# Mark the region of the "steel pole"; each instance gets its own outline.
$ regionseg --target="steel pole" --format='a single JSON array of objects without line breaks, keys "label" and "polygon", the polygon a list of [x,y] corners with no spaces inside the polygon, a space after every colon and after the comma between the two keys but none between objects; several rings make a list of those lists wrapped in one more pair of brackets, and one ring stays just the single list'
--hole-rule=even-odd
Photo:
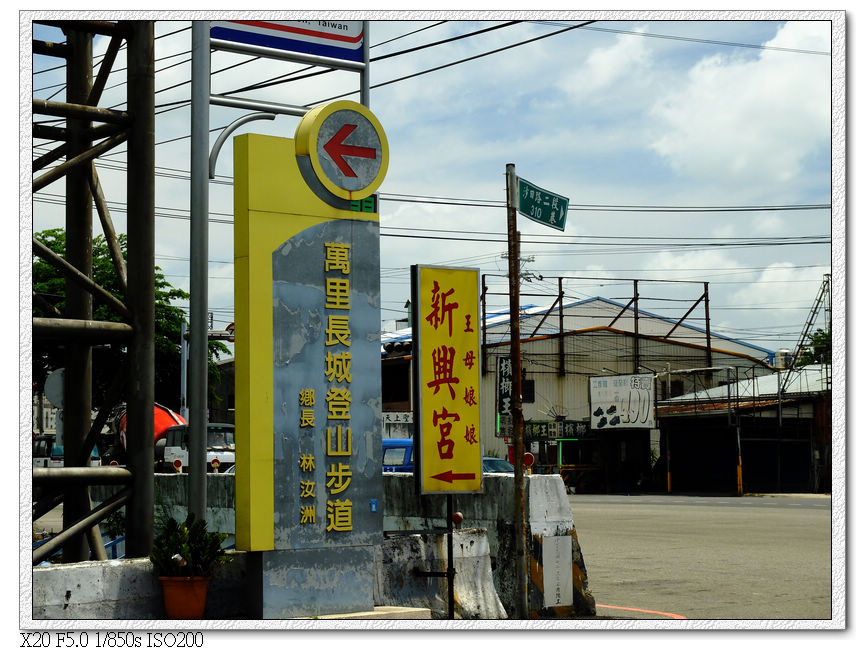
[{"label": "steel pole", "polygon": [[155,223],[155,147],[154,28],[152,21],[129,21],[127,65],[128,103],[134,118],[128,143],[127,164],[128,239],[127,250],[128,294],[127,303],[132,316],[133,335],[129,347],[129,373],[127,407],[127,465],[133,474],[132,491],[126,510],[127,531],[126,550],[127,557],[146,557],[152,549],[153,538],[154,452],[155,331]]},{"label": "steel pole", "polygon": [[[82,458],[81,447],[89,429],[92,397],[92,353],[89,341],[71,339],[65,347],[65,377],[69,380],[64,382],[64,436],[65,458],[70,459]],[[66,262],[87,280],[92,278],[92,204],[87,176],[88,166],[72,166],[66,177]],[[92,34],[82,30],[71,29],[66,32],[70,53],[67,65],[67,101],[71,103],[84,103],[90,92],[92,81]],[[66,317],[87,321],[92,318],[93,299],[90,293],[71,277],[66,278]],[[90,123],[82,115],[68,120],[69,147],[67,161],[89,150],[91,146],[89,135]],[[66,529],[90,509],[86,488],[70,488],[65,491],[63,524]],[[83,535],[72,535],[64,545],[63,563],[87,560],[89,556],[87,543]]]},{"label": "steel pole", "polygon": [[190,247],[190,311],[188,388],[189,406],[189,447],[188,510],[198,518],[204,518],[206,509],[206,437],[207,415],[207,375],[208,287],[207,282],[209,197],[208,192],[209,155],[210,40],[207,21],[193,21],[192,28],[191,130]]},{"label": "steel pole", "polygon": [[181,354],[180,385],[180,415],[188,422],[189,416],[189,412],[187,400],[187,387],[188,355],[187,327],[185,319],[181,323],[181,342],[180,340]]},{"label": "steel pole", "polygon": [[362,42],[363,56],[363,62],[364,66],[360,73],[360,103],[369,109],[370,103],[370,84],[369,65],[370,21],[363,21],[363,38]]},{"label": "steel pole", "polygon": [[633,293],[634,315],[634,330],[633,353],[633,373],[638,375],[640,366],[639,328],[639,303],[638,280],[633,280]]},{"label": "steel pole", "polygon": [[514,520],[515,526],[516,588],[517,618],[528,619],[527,569],[526,565],[527,551],[525,509],[524,461],[524,426],[522,408],[522,379],[520,341],[519,300],[519,233],[516,227],[517,197],[515,164],[506,164],[507,190],[507,217],[509,282],[510,350],[512,370],[512,412],[514,445]]},{"label": "steel pole", "polygon": [[447,533],[447,578],[448,600],[448,620],[454,620],[454,590],[455,574],[453,544],[453,529],[454,525],[453,516],[454,512],[453,501],[453,495],[449,492],[446,497],[446,515],[447,519],[446,523]]}]

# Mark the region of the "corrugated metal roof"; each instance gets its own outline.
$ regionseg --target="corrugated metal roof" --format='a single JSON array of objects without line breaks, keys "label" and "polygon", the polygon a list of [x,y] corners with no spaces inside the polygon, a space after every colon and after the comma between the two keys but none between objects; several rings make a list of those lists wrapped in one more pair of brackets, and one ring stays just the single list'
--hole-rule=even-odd
[{"label": "corrugated metal roof", "polygon": [[[785,391],[784,395],[821,392],[829,390],[831,382],[831,365],[821,364],[814,364],[793,369],[791,379]],[[777,397],[780,385],[784,382],[786,370],[777,373],[741,380],[736,384],[732,384],[729,388],[729,393],[735,398],[737,394],[739,399],[756,399]],[[665,400],[663,404],[672,406],[685,402],[715,401],[722,400],[726,401],[728,393],[728,386],[717,387]]]},{"label": "corrugated metal roof", "polygon": [[[565,332],[575,332],[601,327],[611,327],[617,331],[634,332],[634,308],[603,297],[594,298],[564,303]],[[675,327],[679,321],[638,309],[639,335],[662,338],[677,343],[705,346],[707,330],[683,323]],[[557,334],[559,326],[557,308],[532,304],[521,306],[521,336],[526,339],[537,329],[537,336]],[[774,363],[774,351],[712,332],[710,336],[712,347],[750,356],[770,363]],[[505,309],[487,312],[484,320],[488,343],[502,343],[508,335],[510,322],[509,309]],[[382,343],[410,341],[412,337],[411,327],[382,334]],[[542,322],[548,312],[550,317]]]}]

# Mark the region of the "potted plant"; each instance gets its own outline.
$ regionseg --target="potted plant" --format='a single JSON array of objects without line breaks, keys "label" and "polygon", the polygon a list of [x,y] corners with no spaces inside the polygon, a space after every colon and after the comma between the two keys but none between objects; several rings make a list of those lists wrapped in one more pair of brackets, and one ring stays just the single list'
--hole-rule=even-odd
[{"label": "potted plant", "polygon": [[150,559],[163,588],[166,616],[173,619],[201,619],[204,611],[208,581],[216,565],[230,561],[221,545],[227,537],[225,533],[208,532],[206,522],[191,513],[182,524],[172,518],[168,519],[155,539]]}]

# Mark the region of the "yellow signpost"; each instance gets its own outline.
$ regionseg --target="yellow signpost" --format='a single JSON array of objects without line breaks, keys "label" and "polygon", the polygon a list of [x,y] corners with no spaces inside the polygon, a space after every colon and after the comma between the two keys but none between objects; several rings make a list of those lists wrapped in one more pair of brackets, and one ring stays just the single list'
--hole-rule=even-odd
[{"label": "yellow signpost", "polygon": [[419,473],[420,493],[464,493],[481,491],[480,367],[479,274],[476,269],[413,266],[416,340],[415,358],[418,370],[418,391],[416,425],[420,443]]},{"label": "yellow signpost", "polygon": [[[353,102],[338,102],[313,110],[301,120],[295,140],[247,133],[234,139],[235,185],[235,316],[237,464],[236,475],[236,545],[239,550],[256,551],[372,544],[382,527],[377,501],[380,485],[362,477],[380,475],[381,457],[370,457],[363,441],[380,434],[380,413],[365,405],[380,401],[379,285],[378,212],[362,206],[383,180],[387,165],[387,143],[380,125],[367,108]],[[331,395],[339,395],[345,409],[335,412]],[[328,363],[338,359],[341,372],[331,372]]]}]

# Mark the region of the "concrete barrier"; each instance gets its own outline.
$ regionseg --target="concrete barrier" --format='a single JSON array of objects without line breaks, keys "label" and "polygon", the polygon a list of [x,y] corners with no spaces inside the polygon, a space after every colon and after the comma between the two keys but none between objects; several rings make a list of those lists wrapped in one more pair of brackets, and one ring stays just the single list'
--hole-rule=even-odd
[{"label": "concrete barrier", "polygon": [[537,476],[528,482],[527,508],[528,532],[530,539],[529,568],[529,607],[531,618],[545,618],[568,617],[575,611],[595,615],[595,601],[588,589],[586,570],[565,489],[560,476],[550,477]]},{"label": "concrete barrier", "polygon": [[[589,589],[584,561],[568,503],[565,488],[560,475],[531,475],[526,477],[526,505],[530,571],[529,600],[530,614],[534,617],[595,616],[595,601]],[[517,594],[521,594],[521,587],[515,583],[514,559],[515,555],[513,477],[505,475],[488,475],[483,478],[483,494],[453,494],[454,510],[464,514],[463,526],[487,530],[494,587],[510,619],[517,613]],[[383,482],[384,530],[429,530],[446,526],[446,497],[442,495],[420,495],[416,493],[412,474],[386,474]],[[548,564],[542,572],[545,549]],[[559,592],[558,596],[545,592],[545,588]],[[564,551],[568,553],[570,563],[562,559]]]},{"label": "concrete barrier", "polygon": [[[514,561],[513,477],[485,476],[483,494],[453,494],[454,508],[465,516],[463,527],[456,527],[455,544],[457,614],[461,618],[513,618],[517,609]],[[530,554],[529,563],[529,603],[532,617],[595,616],[595,603],[588,586],[585,565],[560,475],[536,475],[527,477],[526,506]],[[33,619],[148,619],[164,617],[160,585],[153,576],[149,560],[141,559],[36,567],[33,571]],[[446,560],[444,535],[402,536],[387,539],[375,555],[375,606],[427,606],[437,618],[446,610],[446,580],[439,578],[416,578],[406,572],[413,567],[440,570]],[[411,474],[387,474],[383,476],[383,526],[385,531],[431,530],[445,528],[446,497],[442,495],[417,495]],[[219,567],[211,583],[205,618],[249,618],[246,554],[237,552],[232,563]],[[231,475],[207,475],[207,519],[209,529],[234,535],[234,481]],[[186,512],[186,475],[157,475],[155,489],[155,518],[171,515],[182,520]],[[91,497],[97,503],[112,493],[94,488]]]},{"label": "concrete barrier", "polygon": [[[414,535],[387,538],[376,554],[376,573],[374,592],[376,604],[421,607],[430,610],[432,618],[441,619],[448,617],[448,590],[446,578],[425,576],[423,572],[444,572],[447,568],[447,546],[446,535]],[[505,619],[506,613],[493,584],[488,541],[485,530],[463,529],[455,532],[453,541],[454,583],[454,618],[459,619]]]},{"label": "concrete barrier", "polygon": [[[34,620],[68,619],[73,620],[142,620],[165,619],[162,588],[154,573],[150,559],[139,558],[41,566],[33,569],[32,616]],[[233,561],[217,567],[208,586],[207,602],[204,619],[248,619],[246,591],[246,553],[229,551]]]}]

